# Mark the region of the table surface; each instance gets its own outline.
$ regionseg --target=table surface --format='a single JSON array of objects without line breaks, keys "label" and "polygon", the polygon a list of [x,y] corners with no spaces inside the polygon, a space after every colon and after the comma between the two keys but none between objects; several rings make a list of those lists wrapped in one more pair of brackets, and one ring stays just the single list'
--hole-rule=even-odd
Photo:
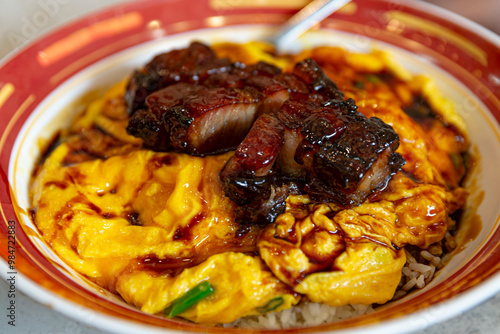
[{"label": "table surface", "polygon": [[[0,0],[0,59],[13,50],[22,39],[30,40],[58,26],[99,9],[104,8],[124,1],[122,0],[87,0],[83,1],[69,0]],[[16,296],[17,314],[15,327],[8,325],[6,317],[2,314],[0,321],[0,333],[51,333],[92,334],[105,333],[88,325],[81,324],[55,312],[48,308],[33,301],[19,292]],[[443,323],[435,325],[424,331],[416,332],[415,334],[439,334],[443,333],[468,334],[487,334],[500,333],[500,293],[497,296],[465,313]],[[473,9],[466,7],[473,2],[460,0],[428,0],[436,4],[444,6],[473,19],[500,34],[500,0],[475,0]],[[42,11],[50,10],[50,18],[27,35],[23,37],[23,28],[29,20]],[[0,279],[0,309],[4,309],[8,302],[8,283]]]}]

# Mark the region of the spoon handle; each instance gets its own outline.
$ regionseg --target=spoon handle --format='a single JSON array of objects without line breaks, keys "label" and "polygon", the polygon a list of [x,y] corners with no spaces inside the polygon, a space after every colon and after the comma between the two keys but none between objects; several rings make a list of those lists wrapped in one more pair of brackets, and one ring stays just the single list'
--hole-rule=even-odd
[{"label": "spoon handle", "polygon": [[271,37],[270,41],[275,45],[278,50],[288,43],[296,38],[316,24],[352,0],[313,0],[292,17]]}]

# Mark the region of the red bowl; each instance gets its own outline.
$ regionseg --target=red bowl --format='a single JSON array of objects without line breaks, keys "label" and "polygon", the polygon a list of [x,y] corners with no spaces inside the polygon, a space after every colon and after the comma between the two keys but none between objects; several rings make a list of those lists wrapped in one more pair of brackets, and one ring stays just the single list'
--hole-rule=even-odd
[{"label": "red bowl", "polygon": [[[159,0],[119,5],[75,22],[48,34],[6,58],[0,66],[0,114],[4,121],[0,123],[1,220],[0,229],[0,272],[6,279],[15,275],[20,290],[39,302],[52,306],[55,310],[99,328],[116,332],[129,333],[145,330],[164,333],[169,330],[225,332],[229,329],[209,328],[194,324],[165,319],[143,313],[91,284],[62,263],[46,245],[31,222],[26,190],[34,163],[40,152],[39,137],[48,138],[71,117],[63,112],[64,105],[91,89],[108,86],[159,52],[199,39],[210,41],[225,39],[240,41],[262,37],[298,10],[283,3],[258,5],[251,1],[198,0],[189,2]],[[343,330],[374,332],[389,332],[422,328],[460,313],[485,300],[500,291],[500,208],[498,201],[500,178],[495,169],[500,163],[500,37],[458,16],[428,5],[413,2],[356,0],[325,20],[302,43],[311,46],[319,43],[338,44],[350,48],[365,50],[373,46],[391,50],[395,57],[414,72],[426,71],[435,77],[444,94],[456,103],[457,109],[468,125],[473,149],[480,156],[479,163],[481,169],[466,186],[472,194],[467,205],[469,217],[480,217],[483,228],[445,268],[428,287],[397,302],[391,303],[368,315],[326,325],[288,331],[293,332],[311,332]]]}]

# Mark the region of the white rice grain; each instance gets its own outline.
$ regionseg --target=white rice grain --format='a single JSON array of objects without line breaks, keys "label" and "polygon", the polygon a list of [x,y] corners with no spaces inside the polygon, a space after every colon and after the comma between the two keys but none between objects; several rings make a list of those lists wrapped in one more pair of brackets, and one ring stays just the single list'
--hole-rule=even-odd
[{"label": "white rice grain", "polygon": [[420,252],[420,255],[425,259],[428,261],[431,261],[434,257],[434,255],[433,255],[429,252],[425,250],[424,250]]},{"label": "white rice grain", "polygon": [[431,265],[430,264],[431,270],[428,277],[426,279],[426,284],[429,284],[430,282],[433,278],[435,273],[436,267],[432,264]]},{"label": "white rice grain", "polygon": [[441,258],[437,257],[433,257],[435,258],[431,261],[434,266],[439,269],[443,266],[442,265]]},{"label": "white rice grain", "polygon": [[420,289],[424,287],[425,285],[425,279],[423,274],[421,275],[417,278],[417,280],[415,286]]},{"label": "white rice grain", "polygon": [[346,306],[342,306],[337,309],[337,315],[338,319],[346,319],[352,317],[353,311],[353,307],[352,309],[351,305],[344,305]]},{"label": "white rice grain", "polygon": [[359,304],[356,304],[352,305],[357,316],[358,315],[362,315],[366,314],[367,311],[370,306],[368,305]]},{"label": "white rice grain", "polygon": [[411,281],[411,279],[416,279],[420,274],[420,273],[416,271],[412,271],[409,277]]},{"label": "white rice grain", "polygon": [[402,274],[405,276],[410,276],[412,271],[409,267],[406,266],[402,268]]},{"label": "white rice grain", "polygon": [[392,300],[397,300],[405,296],[408,293],[404,290],[397,290],[395,294],[394,295]]},{"label": "white rice grain", "polygon": [[415,277],[416,278],[411,278],[403,287],[402,289],[406,291],[408,291],[415,286],[416,282],[417,282],[417,278]]},{"label": "white rice grain", "polygon": [[430,266],[424,264],[418,263],[410,263],[409,265],[409,269],[422,273],[430,272],[431,269]]},{"label": "white rice grain", "polygon": [[417,263],[416,259],[405,249],[407,263]]}]

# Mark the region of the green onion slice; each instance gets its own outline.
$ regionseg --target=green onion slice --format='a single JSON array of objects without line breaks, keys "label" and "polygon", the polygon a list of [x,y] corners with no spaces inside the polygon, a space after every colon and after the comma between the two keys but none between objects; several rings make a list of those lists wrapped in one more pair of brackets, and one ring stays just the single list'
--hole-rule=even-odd
[{"label": "green onion slice", "polygon": [[276,309],[284,303],[284,301],[283,297],[276,297],[272,299],[263,307],[258,307],[257,310],[258,311],[261,313],[265,313],[270,312]]},{"label": "green onion slice", "polygon": [[355,88],[360,89],[364,89],[365,87],[363,82],[359,80],[355,80],[357,81],[354,81],[354,84]]},{"label": "green onion slice", "polygon": [[173,301],[171,305],[165,309],[165,315],[170,318],[174,317],[190,308],[200,301],[206,298],[215,292],[214,288],[208,281],[204,281],[188,291],[182,296]]},{"label": "green onion slice", "polygon": [[450,153],[451,159],[453,163],[454,167],[458,169],[460,166],[460,156],[459,158],[458,154],[452,153],[451,154]]},{"label": "green onion slice", "polygon": [[366,76],[366,80],[371,83],[376,83],[380,82],[379,76],[378,78],[376,75],[370,74]]}]

